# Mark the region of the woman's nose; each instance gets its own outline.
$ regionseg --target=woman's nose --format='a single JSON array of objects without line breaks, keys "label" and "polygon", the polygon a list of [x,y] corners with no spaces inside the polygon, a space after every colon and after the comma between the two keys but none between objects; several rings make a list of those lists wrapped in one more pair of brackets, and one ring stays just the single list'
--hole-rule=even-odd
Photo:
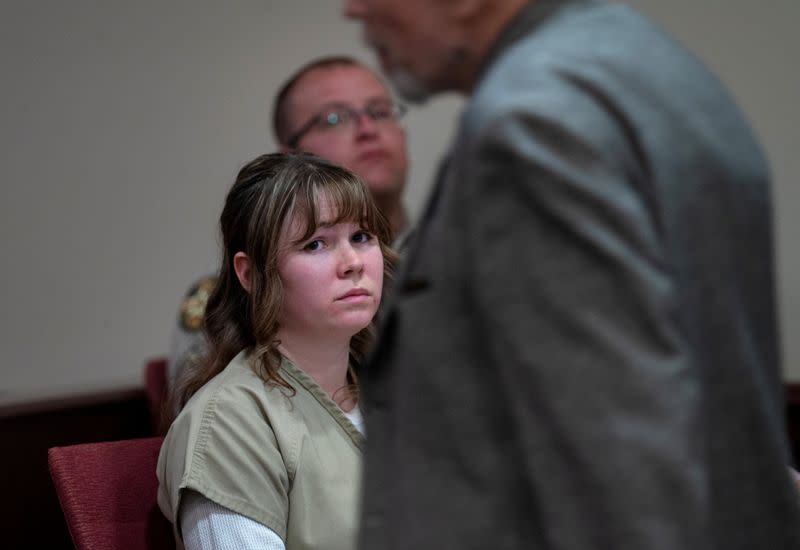
[{"label": "woman's nose", "polygon": [[341,246],[339,270],[341,276],[347,276],[353,273],[360,273],[363,269],[363,261],[360,255],[349,242]]}]

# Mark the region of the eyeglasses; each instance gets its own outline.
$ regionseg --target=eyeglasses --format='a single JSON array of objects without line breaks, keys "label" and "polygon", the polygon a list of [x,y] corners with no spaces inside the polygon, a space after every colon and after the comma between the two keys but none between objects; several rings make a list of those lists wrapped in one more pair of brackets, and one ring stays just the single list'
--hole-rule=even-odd
[{"label": "eyeglasses", "polygon": [[330,106],[314,116],[287,140],[287,145],[292,148],[296,147],[300,139],[312,130],[324,131],[341,130],[352,128],[359,120],[362,115],[366,115],[370,120],[376,123],[394,122],[400,119],[405,114],[407,109],[404,105],[390,102],[375,102],[368,105],[361,110],[347,105],[338,105]]}]

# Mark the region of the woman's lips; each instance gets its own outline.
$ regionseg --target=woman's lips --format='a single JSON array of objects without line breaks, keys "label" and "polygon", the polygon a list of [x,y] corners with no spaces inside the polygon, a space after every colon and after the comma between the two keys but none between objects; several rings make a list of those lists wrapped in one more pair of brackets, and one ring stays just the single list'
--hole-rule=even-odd
[{"label": "woman's lips", "polygon": [[367,290],[358,288],[349,291],[341,296],[337,298],[337,301],[356,301],[368,298],[372,295]]}]

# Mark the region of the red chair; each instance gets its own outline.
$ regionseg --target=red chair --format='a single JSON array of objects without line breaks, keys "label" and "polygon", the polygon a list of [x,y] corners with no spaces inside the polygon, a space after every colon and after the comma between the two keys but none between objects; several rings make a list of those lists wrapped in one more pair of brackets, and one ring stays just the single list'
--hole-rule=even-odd
[{"label": "red chair", "polygon": [[167,371],[168,359],[161,357],[148,360],[145,365],[144,376],[144,381],[147,400],[151,418],[151,424],[153,428],[153,433],[162,435],[166,432],[164,408],[167,395]]},{"label": "red chair", "polygon": [[146,438],[49,448],[48,453],[49,468],[70,534],[77,550],[149,550],[174,549],[175,545],[170,524],[157,508],[156,497],[158,484],[155,472],[158,454],[163,437]]}]

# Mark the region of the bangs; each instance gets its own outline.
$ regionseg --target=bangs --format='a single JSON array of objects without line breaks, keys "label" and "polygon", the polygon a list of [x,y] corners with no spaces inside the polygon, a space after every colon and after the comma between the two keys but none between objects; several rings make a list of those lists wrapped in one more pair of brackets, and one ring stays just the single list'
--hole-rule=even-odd
[{"label": "bangs", "polygon": [[[388,243],[391,239],[385,220],[379,218],[380,214],[364,184],[353,174],[343,171],[337,174],[323,173],[314,174],[300,183],[290,217],[302,222],[301,235],[296,241],[297,243],[309,239],[321,225],[330,225],[349,222],[358,224],[361,228],[377,236],[381,241]],[[319,206],[324,203],[328,205],[333,216],[331,219],[321,219],[322,212]]]}]

